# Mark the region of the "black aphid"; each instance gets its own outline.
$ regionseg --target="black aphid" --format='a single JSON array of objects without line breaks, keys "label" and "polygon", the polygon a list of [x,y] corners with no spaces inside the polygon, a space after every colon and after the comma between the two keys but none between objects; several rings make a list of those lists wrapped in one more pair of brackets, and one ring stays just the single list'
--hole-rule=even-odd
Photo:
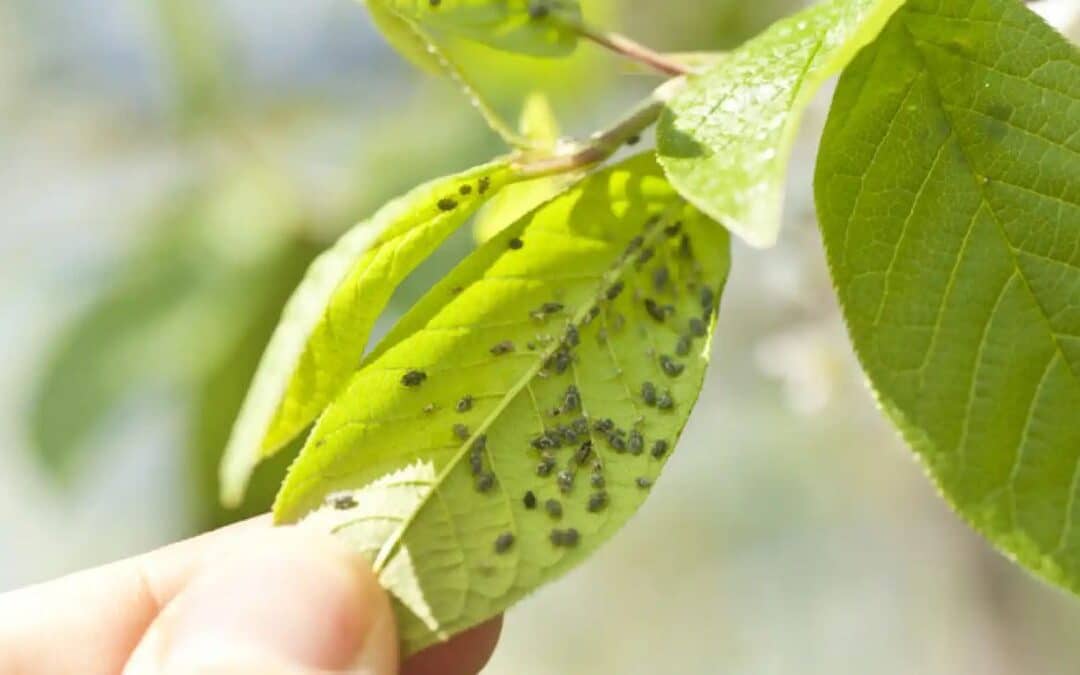
[{"label": "black aphid", "polygon": [[497,356],[513,352],[515,348],[513,342],[509,340],[505,340],[496,344],[490,348],[490,353]]},{"label": "black aphid", "polygon": [[579,409],[581,405],[581,397],[578,388],[574,385],[570,385],[565,392],[563,404],[562,408],[564,412],[574,411]]},{"label": "black aphid", "polygon": [[557,477],[557,483],[561,492],[566,493],[572,489],[574,480],[574,473],[568,470],[560,471]]},{"label": "black aphid", "polygon": [[551,367],[555,372],[557,374],[562,374],[568,369],[572,362],[572,358],[567,350],[561,349],[551,357]]},{"label": "black aphid", "polygon": [[429,4],[432,8],[437,7],[441,4],[441,0],[429,0]]},{"label": "black aphid", "polygon": [[563,547],[572,547],[578,544],[580,536],[578,531],[572,527],[565,530],[553,529],[550,534],[550,540],[553,545]]},{"label": "black aphid", "polygon": [[331,501],[333,508],[337,510],[346,510],[354,508],[357,506],[357,502],[352,495],[337,495],[332,498]]},{"label": "black aphid", "polygon": [[555,499],[548,499],[545,503],[545,511],[553,518],[561,518],[563,512],[562,503]]},{"label": "black aphid", "polygon": [[530,490],[525,493],[523,497],[523,503],[526,509],[530,510],[535,509],[537,503],[537,499],[533,491]]},{"label": "black aphid", "polygon": [[520,238],[514,237],[509,240],[508,245],[510,249],[515,250],[520,250],[523,246],[523,242]]},{"label": "black aphid", "polygon": [[572,446],[578,443],[578,435],[572,427],[560,425],[557,429],[557,431],[564,444]]},{"label": "black aphid", "polygon": [[680,247],[679,252],[682,257],[688,259],[693,258],[693,252],[691,243],[689,238],[686,234],[682,234],[680,241]]},{"label": "black aphid", "polygon": [[648,489],[653,485],[653,481],[651,479],[644,477],[639,477],[634,481],[638,487],[642,489]]},{"label": "black aphid", "polygon": [[457,403],[455,407],[457,412],[462,413],[466,412],[472,409],[474,400],[471,395],[464,395]]},{"label": "black aphid", "polygon": [[577,347],[580,343],[580,335],[577,326],[571,325],[567,327],[564,342],[570,347]]},{"label": "black aphid", "polygon": [[662,410],[670,410],[674,408],[674,401],[670,393],[666,391],[660,395],[657,400],[657,407]]},{"label": "black aphid", "polygon": [[443,211],[450,211],[454,209],[458,206],[458,202],[451,198],[441,198],[437,203],[438,208]]},{"label": "black aphid", "polygon": [[655,253],[655,251],[651,246],[644,249],[639,255],[636,262],[637,266],[642,266],[646,264],[650,260],[651,260]]},{"label": "black aphid", "polygon": [[587,507],[588,511],[592,512],[596,512],[600,511],[608,505],[608,496],[606,492],[601,490],[590,495],[588,500]]},{"label": "black aphid", "polygon": [[417,387],[427,379],[427,375],[423,371],[415,370],[411,370],[402,375],[401,382],[404,386],[411,387]]},{"label": "black aphid", "polygon": [[535,351],[539,347],[538,346],[535,341],[528,341],[526,344],[527,349],[530,351]]},{"label": "black aphid", "polygon": [[571,423],[571,427],[576,434],[583,435],[587,434],[589,430],[588,422],[585,418],[581,417],[576,419]]},{"label": "black aphid", "polygon": [[541,459],[536,468],[537,475],[541,477],[548,477],[556,466],[556,462],[554,458],[550,456],[546,456]]},{"label": "black aphid", "polygon": [[555,434],[545,431],[533,439],[530,443],[532,447],[538,450],[547,450],[560,447],[561,443],[559,438]]},{"label": "black aphid", "polygon": [[474,476],[479,476],[483,470],[483,459],[482,454],[474,450],[474,451],[470,453],[469,459],[471,472]]},{"label": "black aphid", "polygon": [[661,355],[659,359],[661,367],[665,374],[671,377],[676,377],[682,374],[685,368],[685,365],[675,360],[670,355]]},{"label": "black aphid", "polygon": [[667,285],[670,279],[670,272],[666,266],[660,266],[655,269],[652,276],[654,288],[658,291],[663,290]]},{"label": "black aphid", "polygon": [[630,453],[634,455],[640,455],[644,448],[644,439],[641,433],[636,430],[630,432],[627,443],[627,446]]},{"label": "black aphid", "polygon": [[594,472],[591,476],[590,481],[591,485],[595,488],[603,488],[606,483],[605,479],[602,473]]},{"label": "black aphid", "polygon": [[613,300],[617,298],[621,293],[625,286],[623,281],[617,281],[607,289],[606,296],[608,300]]},{"label": "black aphid", "polygon": [[675,353],[679,356],[686,356],[690,353],[692,346],[692,341],[691,337],[687,335],[682,335],[678,340],[675,347]]},{"label": "black aphid", "polygon": [[489,189],[490,185],[490,177],[486,176],[482,176],[478,181],[477,187],[479,194],[483,194]]},{"label": "black aphid", "polygon": [[472,185],[464,184],[459,187],[459,194],[465,196],[471,194],[472,190]]},{"label": "black aphid", "polygon": [[545,302],[540,306],[539,310],[546,314],[554,314],[560,312],[564,309],[564,305],[560,303],[556,302]]},{"label": "black aphid", "polygon": [[641,391],[641,395],[644,402],[647,406],[654,407],[657,402],[657,390],[654,384],[647,381],[642,384]]},{"label": "black aphid", "polygon": [[474,439],[470,447],[471,451],[478,453],[482,453],[486,448],[486,434],[481,434]]},{"label": "black aphid", "polygon": [[467,426],[461,423],[453,425],[453,432],[456,437],[462,440],[466,440],[470,437],[470,432]]},{"label": "black aphid", "polygon": [[702,286],[699,292],[699,298],[702,309],[711,311],[713,307],[715,299],[715,296],[711,288],[707,286]]},{"label": "black aphid", "polygon": [[628,244],[626,251],[627,254],[633,253],[637,250],[642,246],[644,242],[644,238],[640,235],[633,237]]},{"label": "black aphid", "polygon": [[604,419],[597,420],[594,425],[594,429],[599,432],[604,433],[611,432],[614,428],[614,422],[609,418],[602,418]]},{"label": "black aphid", "polygon": [[697,317],[692,317],[688,323],[691,335],[698,337],[704,337],[707,332],[707,328],[705,322]]},{"label": "black aphid", "polygon": [[624,438],[617,433],[613,432],[608,434],[607,439],[609,444],[616,452],[621,453],[626,451],[626,442]]},{"label": "black aphid", "polygon": [[626,139],[626,145],[631,146],[635,145],[640,142],[641,138],[639,134],[633,134]]},{"label": "black aphid", "polygon": [[493,488],[495,483],[495,477],[493,473],[487,472],[478,476],[475,482],[476,489],[481,492],[486,492]]},{"label": "black aphid", "polygon": [[495,552],[501,554],[507,552],[513,545],[515,538],[512,533],[507,532],[499,535],[494,542],[494,548]]},{"label": "black aphid", "polygon": [[674,236],[679,233],[682,225],[681,220],[671,225],[664,228],[664,233],[669,237]]},{"label": "black aphid", "polygon": [[575,451],[574,460],[580,465],[584,465],[592,453],[593,445],[591,440],[587,440]]},{"label": "black aphid", "polygon": [[647,312],[651,318],[660,323],[664,322],[666,318],[666,312],[651,298],[646,298],[644,301],[644,305]]},{"label": "black aphid", "polygon": [[531,19],[540,20],[547,17],[550,13],[550,9],[545,1],[535,0],[529,5],[528,12]]},{"label": "black aphid", "polygon": [[651,455],[655,458],[661,458],[667,452],[669,445],[666,440],[661,439],[655,441],[651,449]]}]

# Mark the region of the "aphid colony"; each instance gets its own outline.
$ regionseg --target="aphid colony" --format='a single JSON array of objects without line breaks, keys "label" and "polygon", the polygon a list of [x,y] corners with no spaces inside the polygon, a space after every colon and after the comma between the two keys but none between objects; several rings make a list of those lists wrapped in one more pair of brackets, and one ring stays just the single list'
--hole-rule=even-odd
[{"label": "aphid colony", "polygon": [[[645,417],[638,417],[632,428],[623,429],[611,418],[590,418],[585,415],[582,393],[576,384],[567,384],[548,414],[572,419],[547,426],[529,441],[527,451],[536,454],[535,476],[554,480],[555,489],[565,498],[575,492],[580,472],[589,472],[585,512],[596,514],[608,508],[611,501],[604,472],[604,462],[594,443],[601,441],[613,454],[637,456],[646,453],[655,460],[662,459],[671,449],[667,438],[646,439],[640,427]],[[652,218],[646,225],[645,235],[633,238],[606,278],[596,302],[576,321],[568,321],[559,340],[542,334],[526,344],[529,351],[544,350],[537,375],[543,379],[568,373],[576,360],[575,352],[582,343],[581,329],[603,314],[606,326],[596,333],[599,344],[624,327],[627,319],[611,307],[627,290],[622,276],[629,262],[640,271],[658,256],[655,248],[647,242],[654,237],[659,218]],[[695,339],[705,337],[715,298],[713,289],[692,282],[686,285],[697,292],[702,314],[688,319],[673,347],[673,354],[659,353],[650,347],[647,354],[655,360],[658,373],[671,380],[682,375],[686,366],[678,358],[690,355]],[[487,464],[487,434],[474,435],[464,423],[455,423],[450,431],[458,441],[470,441],[467,458],[476,491],[487,494],[496,486],[496,477]],[[677,312],[675,305],[641,295],[641,289],[635,289],[631,302],[640,306],[643,317],[658,324],[673,325]],[[633,397],[646,407],[662,412],[672,411],[677,405],[670,390],[646,379]],[[554,497],[541,502],[534,490],[526,490],[520,501],[527,511],[541,510],[552,521],[564,519],[564,502]],[[677,280],[661,259],[646,277],[657,296],[677,294]],[[566,309],[561,302],[547,301],[527,312],[532,321],[546,322],[562,315]],[[549,539],[553,547],[576,547],[581,533],[572,527],[551,529]],[[505,531],[494,538],[493,551],[506,554],[515,544],[515,535]],[[423,384],[428,375],[421,370],[409,370],[401,377],[402,386],[414,388]],[[515,342],[506,338],[488,349],[496,357],[515,352]],[[454,405],[455,412],[465,414],[473,409],[474,397],[466,393]],[[678,242],[679,255],[693,259],[689,238],[683,233]],[[670,239],[680,235],[682,224],[676,223],[661,230]],[[638,489],[650,489],[654,481],[644,475],[633,480]],[[440,210],[456,208],[456,201],[446,197],[438,202]],[[555,454],[566,447],[572,450],[562,467]],[[482,194],[488,188],[487,179],[482,177],[476,189]],[[515,250],[522,248],[521,239],[513,238],[508,246]],[[471,186],[461,186],[460,195],[470,194]]]}]

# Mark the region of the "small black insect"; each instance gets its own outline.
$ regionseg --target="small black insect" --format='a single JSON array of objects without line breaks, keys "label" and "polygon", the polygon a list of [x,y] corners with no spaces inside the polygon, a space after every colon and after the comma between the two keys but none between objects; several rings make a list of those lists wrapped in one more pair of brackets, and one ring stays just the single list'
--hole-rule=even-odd
[{"label": "small black insect", "polygon": [[537,499],[533,491],[530,490],[525,493],[523,497],[523,501],[525,508],[531,510],[535,509],[537,503]]},{"label": "small black insect", "polygon": [[624,438],[617,433],[613,432],[608,434],[607,439],[610,446],[618,453],[622,453],[626,451],[626,442]]},{"label": "small black insect", "polygon": [[471,451],[478,453],[482,453],[486,448],[486,434],[481,434],[474,439],[470,447]]},{"label": "small black insect", "polygon": [[464,184],[459,187],[459,194],[465,196],[471,194],[472,190],[472,185]]},{"label": "small black insect", "polygon": [[512,546],[515,540],[514,534],[507,532],[499,535],[494,542],[494,548],[495,552],[501,554],[507,552]]},{"label": "small black insect", "polygon": [[550,13],[550,9],[545,1],[534,1],[529,5],[528,12],[530,18],[536,20],[540,20],[547,17]]},{"label": "small black insect", "polygon": [[653,485],[653,481],[651,479],[644,477],[638,477],[635,482],[639,488],[644,489],[648,489]]},{"label": "small black insect", "polygon": [[639,255],[636,261],[637,266],[641,266],[645,265],[648,261],[652,259],[655,253],[655,251],[651,246],[644,249]]},{"label": "small black insect", "polygon": [[458,202],[451,198],[441,198],[437,203],[438,208],[442,211],[450,211],[454,209],[458,206]]},{"label": "small black insect", "polygon": [[497,356],[513,352],[515,349],[513,342],[509,340],[505,340],[496,344],[490,348],[490,353]]},{"label": "small black insect", "polygon": [[580,343],[580,335],[577,326],[571,325],[567,327],[564,342],[570,347],[577,347]]},{"label": "small black insect", "polygon": [[560,425],[557,430],[560,437],[565,445],[574,446],[578,441],[578,435],[573,428],[566,426]]},{"label": "small black insect", "polygon": [[550,456],[546,456],[541,459],[536,468],[537,475],[541,477],[546,477],[550,475],[556,464],[556,462],[554,458]]},{"label": "small black insect", "polygon": [[434,8],[439,6],[441,4],[441,0],[429,0],[429,5]]},{"label": "small black insect", "polygon": [[453,434],[458,438],[462,440],[466,440],[470,437],[470,432],[467,426],[463,424],[458,423],[458,424],[453,425]]},{"label": "small black insect", "polygon": [[657,400],[657,407],[662,410],[670,410],[674,408],[674,401],[670,393],[666,391],[660,395]]},{"label": "small black insect", "polygon": [[691,337],[687,335],[682,335],[678,340],[675,347],[675,353],[679,356],[686,356],[689,354],[692,347],[692,341]]},{"label": "small black insect", "polygon": [[560,492],[567,493],[572,489],[574,480],[574,473],[568,470],[560,471],[557,477],[557,482]]},{"label": "small black insect", "polygon": [[675,360],[670,355],[661,355],[659,359],[661,367],[665,374],[671,377],[676,377],[682,374],[685,368],[685,365]]},{"label": "small black insect", "polygon": [[490,177],[486,176],[482,176],[478,181],[477,185],[479,194],[483,194],[489,189],[490,185]]},{"label": "small black insect", "polygon": [[691,243],[689,237],[685,234],[683,234],[680,239],[680,245],[679,252],[682,257],[686,259],[693,259],[693,252]]},{"label": "small black insect", "polygon": [[427,379],[427,375],[423,371],[415,370],[410,370],[403,375],[401,379],[402,384],[407,387],[417,387]]},{"label": "small black insect", "polygon": [[529,445],[538,450],[546,450],[555,448],[560,446],[559,440],[555,436],[555,435],[545,431],[531,441]]},{"label": "small black insect", "polygon": [[651,382],[647,381],[642,384],[641,391],[641,395],[644,402],[647,406],[654,407],[657,403],[657,391],[655,385]]},{"label": "small black insect", "polygon": [[674,236],[679,233],[682,226],[681,221],[677,221],[671,225],[664,228],[664,232],[666,236],[670,237]]},{"label": "small black insect", "polygon": [[670,279],[670,272],[666,266],[659,266],[654,271],[652,277],[654,287],[657,291],[661,291],[667,286]]},{"label": "small black insect", "polygon": [[557,374],[562,374],[567,370],[572,362],[572,358],[567,350],[561,349],[551,357],[551,367],[555,372]]},{"label": "small black insect", "polygon": [[607,289],[606,296],[608,300],[613,300],[617,298],[621,293],[625,286],[623,281],[617,281]]},{"label": "small black insect", "polygon": [[567,547],[573,547],[578,544],[580,536],[578,531],[573,528],[568,528],[562,532],[561,541],[561,545]]},{"label": "small black insect", "polygon": [[609,418],[602,418],[604,419],[597,420],[594,425],[594,429],[599,432],[604,433],[611,432],[614,428],[614,422]]},{"label": "small black insect", "polygon": [[545,503],[545,511],[553,518],[557,519],[562,517],[563,512],[562,503],[555,499],[548,499]]},{"label": "small black insect", "polygon": [[590,495],[587,505],[588,512],[596,512],[600,511],[606,507],[608,503],[608,496],[606,492],[601,490]]},{"label": "small black insect", "polygon": [[651,455],[655,458],[659,459],[667,452],[669,445],[666,440],[661,439],[656,441],[655,441],[651,449]]},{"label": "small black insect", "polygon": [[645,298],[644,303],[646,311],[652,319],[659,323],[663,323],[666,318],[666,312],[651,298]]},{"label": "small black insect", "polygon": [[476,489],[480,492],[486,492],[493,488],[495,483],[495,477],[493,473],[487,472],[478,476],[475,483]]},{"label": "small black insect", "polygon": [[691,335],[698,337],[704,337],[707,332],[707,328],[705,322],[697,317],[692,317],[688,323]]},{"label": "small black insect", "polygon": [[584,417],[580,417],[571,422],[571,427],[576,434],[583,435],[587,434],[589,429],[588,421]]},{"label": "small black insect", "polygon": [[483,458],[481,453],[474,451],[472,451],[469,456],[470,468],[473,475],[478,476],[483,472]]},{"label": "small black insect", "polygon": [[587,440],[575,451],[574,460],[580,465],[584,465],[592,453],[593,445],[591,440]]},{"label": "small black insect", "polygon": [[630,453],[634,455],[640,455],[644,448],[644,439],[641,433],[636,430],[630,432],[627,443],[627,446]]},{"label": "small black insect", "polygon": [[590,484],[595,488],[601,488],[605,487],[606,482],[603,474],[598,472],[594,472],[591,476],[590,480]]},{"label": "small black insect", "polygon": [[331,503],[334,509],[339,510],[346,510],[354,508],[357,506],[357,502],[353,496],[345,494],[347,495],[338,495],[331,498]]},{"label": "small black insect", "polygon": [[457,403],[455,407],[457,412],[462,413],[466,412],[472,409],[474,400],[471,395],[464,395]]},{"label": "small black insect", "polygon": [[557,302],[545,302],[539,307],[539,311],[545,314],[554,314],[563,311],[564,305]]},{"label": "small black insect", "polygon": [[633,237],[628,244],[626,249],[626,253],[630,254],[636,251],[642,246],[644,242],[644,238],[640,235]]},{"label": "small black insect", "polygon": [[579,409],[581,405],[581,397],[578,388],[574,385],[570,385],[565,392],[562,409],[565,412],[574,411]]},{"label": "small black insect", "polygon": [[711,311],[714,305],[715,295],[711,288],[707,286],[702,286],[699,292],[700,303],[703,310]]},{"label": "small black insect", "polygon": [[514,250],[518,250],[522,248],[524,244],[520,238],[514,237],[509,240],[508,245],[510,249]]},{"label": "small black insect", "polygon": [[626,139],[626,145],[631,146],[635,145],[640,142],[641,138],[639,134],[633,134]]}]

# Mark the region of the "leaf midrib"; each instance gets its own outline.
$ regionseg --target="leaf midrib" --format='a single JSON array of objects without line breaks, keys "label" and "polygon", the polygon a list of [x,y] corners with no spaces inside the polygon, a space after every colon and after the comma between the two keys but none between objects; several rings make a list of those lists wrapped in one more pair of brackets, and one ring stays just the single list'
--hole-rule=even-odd
[{"label": "leaf midrib", "polygon": [[[383,546],[373,565],[374,572],[378,575],[394,557],[398,550],[405,534],[431,498],[432,494],[438,492],[448,476],[458,465],[469,451],[472,441],[487,430],[502,414],[514,399],[534,380],[548,358],[562,346],[562,340],[554,341],[549,348],[538,354],[538,358],[506,392],[499,403],[484,419],[472,436],[462,444],[459,450],[447,463],[432,483],[431,490],[421,498],[407,518]],[[678,203],[667,208],[644,238],[646,244],[663,234],[663,223],[667,220],[669,213],[682,204]],[[618,265],[614,274],[600,274],[601,285],[608,278],[614,283],[625,275],[627,268],[634,263],[634,256],[626,256]],[[578,325],[590,311],[590,303],[584,303],[572,317],[568,324]],[[488,451],[490,461],[493,453]]]}]

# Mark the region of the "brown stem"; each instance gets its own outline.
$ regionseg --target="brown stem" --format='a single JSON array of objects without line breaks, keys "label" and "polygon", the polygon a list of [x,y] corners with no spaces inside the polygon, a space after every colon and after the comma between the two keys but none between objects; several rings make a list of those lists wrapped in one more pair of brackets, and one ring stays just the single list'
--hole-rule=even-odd
[{"label": "brown stem", "polygon": [[563,18],[563,23],[581,36],[603,47],[640,63],[668,76],[680,76],[688,74],[690,70],[681,63],[651,49],[620,34],[601,30],[578,21],[573,21]]}]

